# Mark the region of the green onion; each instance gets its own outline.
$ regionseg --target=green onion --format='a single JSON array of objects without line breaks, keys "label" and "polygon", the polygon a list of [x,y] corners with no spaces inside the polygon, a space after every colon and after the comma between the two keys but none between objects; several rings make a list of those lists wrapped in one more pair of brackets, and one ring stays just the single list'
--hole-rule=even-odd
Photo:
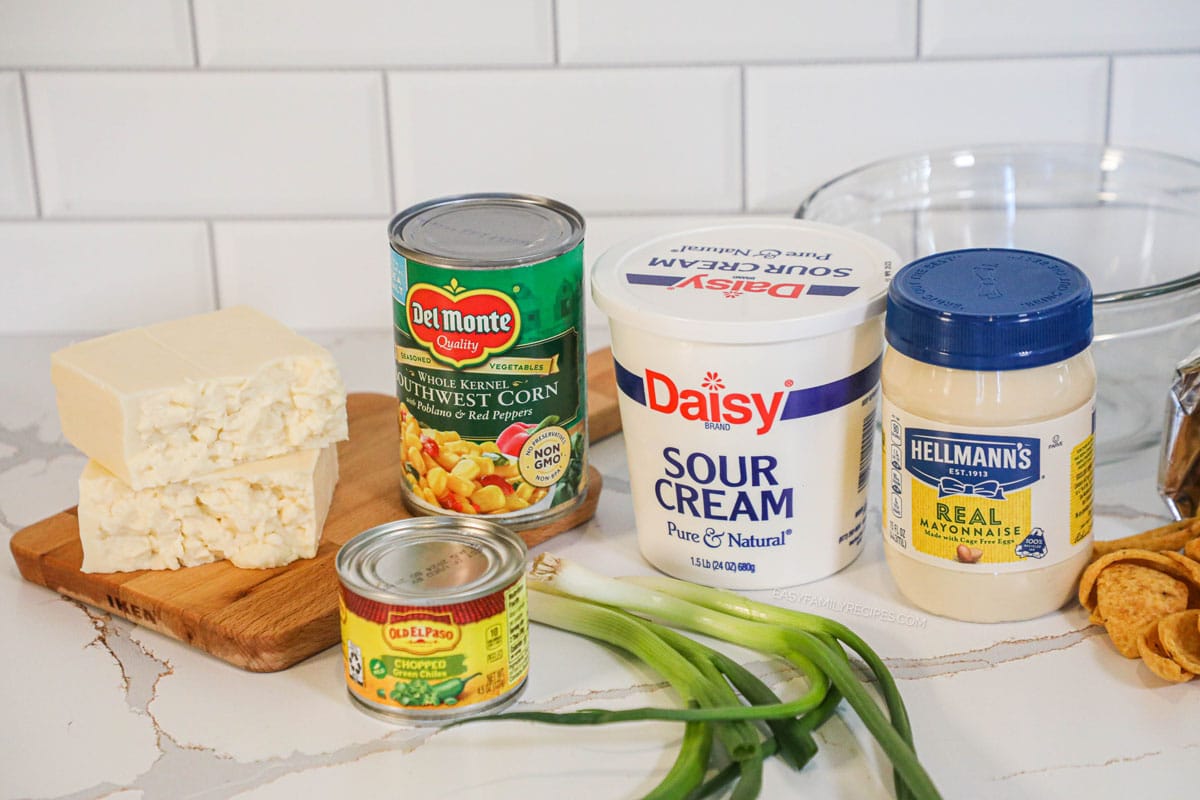
[{"label": "green onion", "polygon": [[[786,703],[753,707],[727,704],[734,699],[726,686],[713,685],[719,681],[706,677],[699,666],[658,637],[654,630],[665,630],[619,610],[584,602],[572,597],[537,592],[529,595],[529,611],[531,619],[555,627],[598,639],[633,654],[665,678],[685,702],[697,701],[703,707],[682,709],[641,708],[616,711],[600,710],[585,710],[561,714],[538,712],[508,712],[489,719],[520,719],[540,721],[557,721],[561,724],[591,724],[645,720],[695,721],[733,721],[787,719],[819,707],[822,698],[805,697]],[[465,719],[450,724],[461,724],[471,720]]]},{"label": "green onion", "polygon": [[882,660],[869,645],[850,629],[839,622],[820,616],[757,602],[728,591],[700,586],[676,579],[661,577],[628,577],[621,580],[674,596],[705,607],[745,619],[804,630],[816,635],[828,636],[843,642],[862,658],[878,681],[894,726],[911,745],[912,739],[910,722],[901,696],[893,678]]},{"label": "green onion", "polygon": [[[692,640],[668,628],[650,624],[650,628],[675,649],[693,661],[707,660],[757,709],[781,704],[780,698],[760,680],[737,662],[720,652]],[[763,718],[776,737],[781,754],[796,769],[800,769],[816,754],[817,746],[810,733],[803,728],[799,719],[793,714],[785,718]]]},{"label": "green onion", "polygon": [[[827,644],[830,638],[843,642],[862,658],[876,679],[887,706],[892,726],[909,747],[914,747],[910,721],[902,698],[891,673],[878,655],[864,640],[843,624],[827,618],[755,601],[728,591],[699,586],[685,581],[663,577],[628,577],[619,579],[651,590],[662,592],[698,605],[745,619],[803,630],[822,638]],[[900,798],[909,795],[898,773],[895,780]],[[841,648],[830,648],[840,653]]]},{"label": "green onion", "polygon": [[704,780],[712,746],[712,732],[711,725],[701,722],[688,722],[685,727],[682,744],[676,759],[664,779],[645,796],[642,800],[676,800],[683,793],[698,791]]},{"label": "green onion", "polygon": [[805,653],[798,652],[789,640],[788,631],[777,626],[739,619],[728,614],[713,611],[667,594],[600,575],[577,564],[548,554],[542,554],[535,559],[528,573],[529,586],[535,590],[562,593],[597,603],[649,615],[682,627],[755,650],[783,657],[799,667],[809,681],[810,689],[804,699],[811,701],[815,707],[824,698],[829,687],[829,679]]},{"label": "green onion", "polygon": [[[564,594],[658,619],[676,626],[785,658],[801,668],[810,681],[809,695],[819,703],[825,699],[830,681],[858,714],[892,762],[897,774],[897,793],[924,799],[941,797],[912,749],[910,724],[896,688],[882,661],[859,637],[833,621],[797,612],[784,613],[785,622],[759,605],[729,593],[675,581],[661,584],[688,599],[651,588],[650,581],[623,581],[607,578],[566,560],[546,554],[537,557],[529,573],[530,589]],[[862,656],[878,677],[893,719],[889,720],[856,677],[839,645],[830,646],[830,637],[844,641]],[[820,713],[832,713],[832,706],[826,705]],[[737,611],[737,615],[724,612],[723,608]]]},{"label": "green onion", "polygon": [[[714,705],[739,705],[726,684],[720,681],[713,681],[711,664],[694,664],[664,642],[644,623],[622,612],[552,595],[530,596],[530,614],[537,620],[613,644],[633,653],[665,677],[687,704]],[[711,747],[711,734],[695,729],[696,723],[690,723],[674,766],[654,791],[664,797],[680,797],[694,790],[704,778],[704,767],[697,768],[697,761],[706,765]],[[745,768],[742,780],[761,781],[761,760],[758,735],[752,724],[746,721],[728,721],[717,726],[716,732],[733,761],[757,761],[757,771],[752,763]],[[629,719],[648,719],[644,710],[634,710]],[[499,716],[511,719],[532,718],[519,713]],[[577,715],[556,715],[563,720]],[[609,721],[613,721],[613,715],[620,712],[609,712]]]},{"label": "green onion", "polygon": [[[722,790],[738,777],[740,773],[740,762],[733,762],[722,769],[688,796],[688,800],[702,800],[713,795]],[[777,740],[772,739],[763,743],[760,751],[763,759],[769,757],[775,753],[777,748]]]}]

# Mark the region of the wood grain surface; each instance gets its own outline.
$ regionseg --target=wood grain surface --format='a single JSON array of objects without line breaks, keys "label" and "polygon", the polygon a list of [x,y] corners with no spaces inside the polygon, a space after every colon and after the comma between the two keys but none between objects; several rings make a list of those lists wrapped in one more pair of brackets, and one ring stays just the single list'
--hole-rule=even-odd
[{"label": "wood grain surface", "polygon": [[[337,584],[334,560],[340,546],[358,533],[382,523],[411,516],[401,501],[397,400],[391,396],[361,393],[348,395],[350,439],[339,444],[340,476],[317,555],[279,568],[260,570],[240,569],[225,561],[185,569],[120,573],[83,573],[76,508],[68,509],[15,533],[9,547],[23,578],[188,643],[238,667],[263,673],[282,669],[339,642]],[[593,442],[620,429],[610,353],[605,349],[589,356],[589,433]],[[570,514],[520,533],[532,547],[593,517],[601,492],[600,474],[589,466],[587,497]]]}]

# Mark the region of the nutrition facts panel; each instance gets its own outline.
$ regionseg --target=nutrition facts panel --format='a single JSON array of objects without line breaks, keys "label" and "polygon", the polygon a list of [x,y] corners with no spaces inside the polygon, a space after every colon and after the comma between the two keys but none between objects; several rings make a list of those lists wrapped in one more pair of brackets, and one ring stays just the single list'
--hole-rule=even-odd
[{"label": "nutrition facts panel", "polygon": [[505,605],[507,609],[509,656],[509,675],[511,680],[526,673],[529,664],[528,629],[526,623],[528,612],[526,588],[524,577],[507,589],[505,593]]}]

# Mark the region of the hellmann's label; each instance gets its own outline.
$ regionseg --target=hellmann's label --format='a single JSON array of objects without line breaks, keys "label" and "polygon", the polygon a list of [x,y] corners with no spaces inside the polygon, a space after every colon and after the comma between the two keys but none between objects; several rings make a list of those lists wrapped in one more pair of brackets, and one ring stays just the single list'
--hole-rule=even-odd
[{"label": "hellmann's label", "polygon": [[884,398],[884,531],[890,542],[911,558],[968,571],[1006,572],[1040,568],[1063,561],[1086,546],[1092,523],[1092,465],[1093,459],[1092,408],[1089,404],[1066,416],[1047,422],[994,430],[959,427],[930,421],[903,411]]}]

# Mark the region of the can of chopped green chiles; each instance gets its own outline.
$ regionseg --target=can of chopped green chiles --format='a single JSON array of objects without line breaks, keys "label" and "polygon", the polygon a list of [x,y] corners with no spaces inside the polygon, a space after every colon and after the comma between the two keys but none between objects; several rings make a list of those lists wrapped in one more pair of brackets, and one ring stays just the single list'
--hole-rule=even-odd
[{"label": "can of chopped green chiles", "polygon": [[586,491],[587,414],[585,392],[586,370],[582,294],[584,221],[576,210],[547,198],[514,194],[473,194],[436,199],[407,209],[390,222],[396,375],[403,470],[403,499],[413,513],[496,517],[512,527],[529,527],[565,513],[581,502]]},{"label": "can of chopped green chiles", "polygon": [[525,576],[526,547],[520,536],[491,520],[425,516],[386,523],[359,534],[340,548],[335,562],[340,584],[340,620],[345,682],[350,696],[361,708],[390,721],[421,724],[441,722],[496,709],[516,699],[524,687],[529,669],[528,616]]}]

